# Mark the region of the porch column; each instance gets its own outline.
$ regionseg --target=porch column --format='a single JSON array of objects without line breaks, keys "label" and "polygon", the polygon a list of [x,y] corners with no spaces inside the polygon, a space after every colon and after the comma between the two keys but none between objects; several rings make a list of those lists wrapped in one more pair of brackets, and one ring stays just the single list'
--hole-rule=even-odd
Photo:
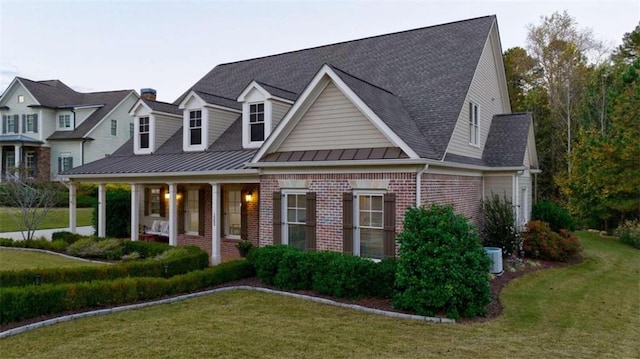
[{"label": "porch column", "polygon": [[220,184],[215,182],[210,183],[212,190],[212,199],[211,203],[212,209],[212,255],[211,262],[214,266],[221,263],[221,240],[220,236],[221,224],[221,202],[220,195],[221,197]]},{"label": "porch column", "polygon": [[15,152],[14,153],[14,165],[15,169],[14,174],[18,177],[20,177],[20,169],[22,157],[22,145],[15,145],[14,148]]},{"label": "porch column", "polygon": [[106,187],[104,183],[100,183],[98,186],[98,237],[102,237],[102,238],[106,237]]},{"label": "porch column", "polygon": [[131,183],[131,241],[138,241],[139,237],[138,238],[139,228],[139,199],[138,195],[139,191],[139,187],[136,183]]},{"label": "porch column", "polygon": [[70,182],[69,185],[69,231],[72,233],[76,233],[76,228],[77,220],[76,211],[77,207],[76,202],[76,190],[77,186],[74,182]]},{"label": "porch column", "polygon": [[169,244],[172,246],[177,246],[177,226],[178,222],[177,213],[177,183],[169,183]]}]

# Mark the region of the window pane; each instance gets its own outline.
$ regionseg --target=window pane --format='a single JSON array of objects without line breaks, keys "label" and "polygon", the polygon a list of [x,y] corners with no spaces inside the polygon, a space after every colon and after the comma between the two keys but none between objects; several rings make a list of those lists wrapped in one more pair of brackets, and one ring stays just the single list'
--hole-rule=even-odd
[{"label": "window pane", "polygon": [[263,122],[264,120],[264,113],[259,113],[256,115],[257,117],[256,121],[259,122]]},{"label": "window pane", "polygon": [[287,222],[297,222],[296,211],[295,209],[289,208],[287,210]]},{"label": "window pane", "polygon": [[199,145],[202,143],[201,134],[201,130],[200,128],[190,129],[191,134],[190,139],[191,140],[190,143],[192,145]]},{"label": "window pane", "polygon": [[306,209],[302,208],[304,209],[298,209],[297,212],[297,222],[301,222],[306,223]]},{"label": "window pane", "polygon": [[263,141],[264,139],[264,123],[257,123],[251,125],[251,135],[250,137],[251,141]]},{"label": "window pane", "polygon": [[384,256],[383,239],[383,230],[379,229],[369,229],[361,228],[360,231],[360,255],[363,257],[382,259]]},{"label": "window pane", "polygon": [[360,210],[369,210],[370,208],[370,197],[365,195],[361,195],[360,197],[359,195],[359,202]]},{"label": "window pane", "polygon": [[372,196],[371,199],[371,209],[381,211],[383,207],[383,197],[381,196]]},{"label": "window pane", "polygon": [[301,224],[288,224],[288,245],[294,247],[304,250],[306,246],[305,241],[305,225]]},{"label": "window pane", "polygon": [[360,211],[359,222],[360,226],[370,226],[370,220],[371,220],[370,216],[370,212],[366,211]]},{"label": "window pane", "polygon": [[264,104],[260,103],[262,104],[257,104],[257,111],[260,112],[264,112]]},{"label": "window pane", "polygon": [[296,198],[297,196],[292,194],[288,194],[290,195],[287,195],[287,205],[289,208],[294,207],[296,207]]},{"label": "window pane", "polygon": [[373,227],[383,228],[383,213],[381,212],[371,212],[370,217],[371,215],[371,222],[370,226]]},{"label": "window pane", "polygon": [[149,134],[147,133],[142,133],[144,134],[140,134],[140,148],[149,148]]}]

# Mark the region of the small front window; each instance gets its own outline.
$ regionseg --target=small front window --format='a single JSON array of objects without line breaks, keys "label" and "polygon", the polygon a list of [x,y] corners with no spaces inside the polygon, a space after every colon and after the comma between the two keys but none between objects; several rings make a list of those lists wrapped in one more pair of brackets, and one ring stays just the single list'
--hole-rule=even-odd
[{"label": "small front window", "polygon": [[59,160],[59,173],[62,172],[69,170],[73,168],[73,158],[70,153],[61,153]]},{"label": "small front window", "polygon": [[18,103],[24,103],[24,95],[18,95],[17,98]]},{"label": "small front window", "polygon": [[150,126],[149,117],[142,117],[140,118],[139,119],[139,147],[142,149],[148,149],[149,147],[149,136]]},{"label": "small front window", "polygon": [[190,145],[202,145],[202,110],[197,110],[195,111],[190,111],[189,125]]},{"label": "small front window", "polygon": [[152,188],[150,191],[151,195],[150,202],[150,215],[153,216],[160,216],[160,203],[161,199],[160,192],[160,188]]},{"label": "small front window", "polygon": [[199,191],[196,189],[191,189],[186,192],[185,215],[185,233],[195,235],[199,234],[199,201],[198,197]]},{"label": "small front window", "polygon": [[257,142],[264,141],[265,133],[264,105],[264,103],[257,104],[251,104],[249,114],[250,138],[250,142]]},{"label": "small front window", "polygon": [[26,132],[36,133],[37,131],[37,116],[34,114],[29,114],[27,115],[26,116],[26,120],[25,127]]},{"label": "small front window", "polygon": [[27,169],[27,172],[30,177],[35,177],[36,167],[36,155],[35,151],[27,151],[25,154],[25,165]]},{"label": "small front window", "polygon": [[383,205],[383,195],[359,195],[357,212],[358,218],[358,225],[356,238],[357,244],[358,254],[363,257],[379,259],[384,258],[384,233],[383,220],[384,216]]},{"label": "small front window", "polygon": [[307,218],[307,207],[306,209],[307,198],[306,193],[289,193],[285,195],[285,207],[283,212],[284,222],[283,234],[284,244],[304,250],[307,247],[305,230]]},{"label": "small front window", "polygon": [[117,136],[117,120],[112,119],[111,121],[110,132],[111,136]]},{"label": "small front window", "polygon": [[59,128],[71,128],[71,126],[70,115],[59,115]]},{"label": "small front window", "polygon": [[19,115],[8,115],[6,119],[6,133],[18,133],[18,131]]},{"label": "small front window", "polygon": [[479,142],[479,124],[478,105],[473,103],[469,103],[469,142],[471,145],[478,146]]}]

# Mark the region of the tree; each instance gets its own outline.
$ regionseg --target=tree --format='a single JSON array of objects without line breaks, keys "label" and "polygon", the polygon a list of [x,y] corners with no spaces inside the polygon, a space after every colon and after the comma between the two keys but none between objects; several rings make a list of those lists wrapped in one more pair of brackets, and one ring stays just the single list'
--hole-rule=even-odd
[{"label": "tree", "polygon": [[7,172],[8,181],[0,187],[0,203],[4,204],[7,215],[14,220],[22,233],[23,239],[28,240],[32,239],[41,222],[51,209],[59,203],[64,195],[59,186],[52,182],[35,180],[26,175],[28,169],[15,169],[17,170]]},{"label": "tree", "polygon": [[630,64],[640,57],[640,22],[633,31],[628,33],[624,34],[622,43],[614,52],[613,56],[613,60],[617,62],[622,62],[628,64]]},{"label": "tree", "polygon": [[527,106],[525,98],[527,94],[535,85],[538,70],[536,60],[531,57],[527,54],[526,50],[520,47],[515,47],[507,50],[504,54],[505,71],[512,110],[517,111],[522,111],[527,110]]}]

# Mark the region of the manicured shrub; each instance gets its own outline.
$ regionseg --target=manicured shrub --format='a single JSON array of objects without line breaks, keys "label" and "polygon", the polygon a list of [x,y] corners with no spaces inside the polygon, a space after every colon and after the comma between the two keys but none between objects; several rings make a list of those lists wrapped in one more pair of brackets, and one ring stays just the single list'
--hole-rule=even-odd
[{"label": "manicured shrub", "polygon": [[455,318],[460,316],[471,317],[486,314],[485,306],[491,301],[489,279],[490,260],[480,243],[477,232],[465,217],[455,214],[451,206],[442,206],[434,204],[428,207],[409,208],[405,214],[404,231],[397,237],[400,245],[396,276],[396,293],[393,299],[393,307],[431,316],[443,311],[448,317]]},{"label": "manicured shrub", "polygon": [[168,279],[142,277],[138,278],[121,278],[113,280],[97,280],[90,282],[35,285],[23,287],[0,288],[0,323],[5,324],[16,321],[28,319],[43,315],[58,313],[71,310],[81,310],[112,305],[118,305],[159,298],[163,296],[189,292],[252,276],[254,275],[253,266],[248,262],[244,260],[224,263],[217,266],[172,277]]},{"label": "manicured shrub", "polygon": [[547,223],[540,221],[530,221],[527,225],[527,230],[524,234],[524,241],[523,246],[526,256],[533,258],[540,259],[565,262],[575,257],[583,250],[577,238],[568,231],[563,229],[558,234],[552,230]]},{"label": "manicured shrub", "polygon": [[154,257],[166,251],[173,247],[169,245],[164,243],[151,242],[133,241],[123,241],[124,246],[123,253],[126,254],[137,252],[141,258],[147,258]]},{"label": "manicured shrub", "polygon": [[280,245],[278,246],[267,246],[260,248],[258,248],[250,252],[247,257],[253,265],[255,269],[257,278],[263,283],[269,285],[274,285],[275,278],[278,272],[282,258],[286,253],[300,251],[299,249],[284,245]]},{"label": "manicured shrub", "polygon": [[59,240],[66,242],[68,244],[72,244],[81,239],[84,237],[83,235],[66,231],[57,231],[59,232],[54,232],[52,235],[52,241]]},{"label": "manicured shrub", "polygon": [[[116,238],[125,238],[130,237],[131,205],[131,198],[130,189],[123,187],[117,187],[108,187],[105,195],[106,201],[106,236]],[[96,202],[94,207],[92,220],[94,228],[98,229],[97,202]]]},{"label": "manicured shrub", "polygon": [[633,221],[625,221],[616,229],[615,233],[619,238],[621,242],[632,246],[636,248],[640,249],[640,220]]},{"label": "manicured shrub", "polygon": [[84,238],[75,242],[67,247],[67,253],[74,256],[85,258],[89,258],[113,260],[117,260],[121,258],[123,254],[123,241],[120,239],[111,238],[98,240],[93,238]]},{"label": "manicured shrub", "polygon": [[23,240],[15,241],[11,239],[5,238],[0,238],[0,246],[19,248],[27,248],[40,249],[58,252],[64,252],[68,245],[65,241],[60,240],[56,240],[50,241],[45,239],[41,239]]},{"label": "manicured shrub", "polygon": [[339,254],[330,257],[330,261],[317,269],[313,277],[313,289],[321,294],[325,294],[337,297],[351,298],[366,297],[375,297],[374,288],[371,284],[377,280],[375,277],[377,263],[370,260],[347,254]]},{"label": "manicured shrub", "polygon": [[513,205],[511,201],[504,196],[502,197],[494,194],[483,201],[483,210],[484,224],[482,232],[482,237],[483,245],[487,247],[495,247],[502,248],[503,252],[503,256],[513,255],[521,247],[521,237],[515,225],[516,218],[514,214]]},{"label": "manicured shrub", "polygon": [[539,201],[534,203],[532,207],[531,219],[533,222],[537,220],[548,223],[552,230],[559,233],[561,229],[566,229],[570,231],[575,231],[575,221],[569,212],[564,208],[558,204],[547,201]]},{"label": "manicured shrub", "polygon": [[297,249],[295,250],[288,250],[283,253],[278,264],[278,269],[273,279],[273,284],[277,287],[287,290],[306,289],[310,289],[312,286],[313,275],[317,267],[324,264],[321,259],[324,252],[305,252]]}]

